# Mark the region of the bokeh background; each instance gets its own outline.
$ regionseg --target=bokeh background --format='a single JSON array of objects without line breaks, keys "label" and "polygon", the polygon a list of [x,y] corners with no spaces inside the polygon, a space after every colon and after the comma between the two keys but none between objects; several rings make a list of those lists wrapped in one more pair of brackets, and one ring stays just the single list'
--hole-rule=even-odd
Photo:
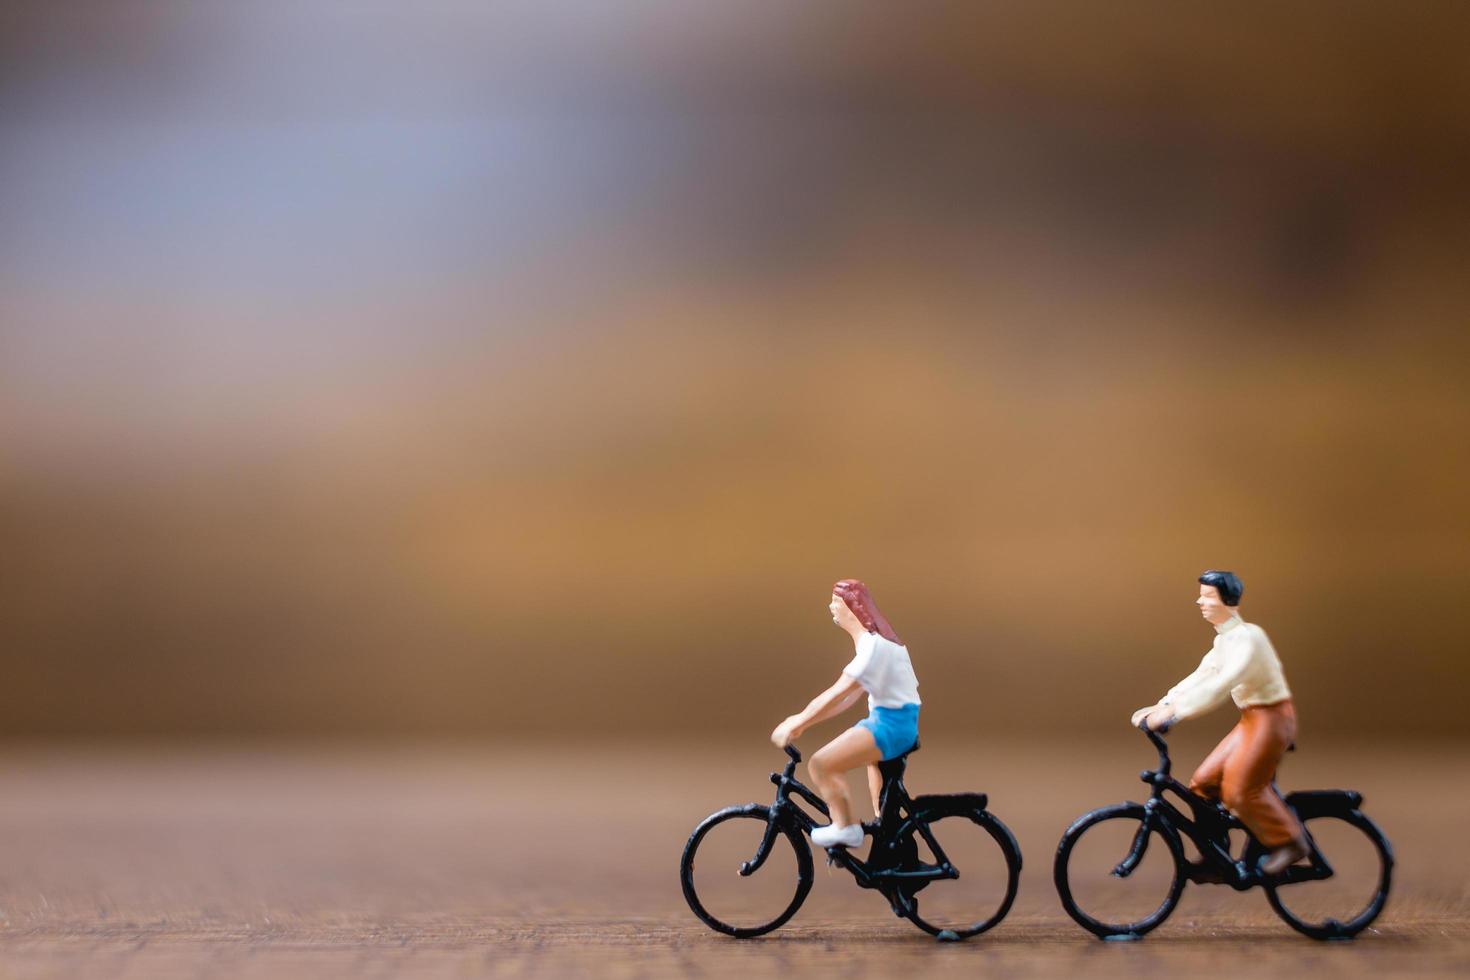
[{"label": "bokeh background", "polygon": [[1304,733],[1467,733],[1465,599],[1470,583],[1470,277],[1470,68],[1462,3],[1125,4],[305,4],[245,4],[8,2],[0,19],[0,732],[11,735],[724,735],[754,743],[835,676],[850,652],[823,609],[833,579],[862,576],[914,653],[931,733],[1086,732],[1117,724],[1193,667],[1212,637],[1191,606],[1199,570],[1232,567],[1246,580],[1245,615],[1268,628],[1296,689]]}]

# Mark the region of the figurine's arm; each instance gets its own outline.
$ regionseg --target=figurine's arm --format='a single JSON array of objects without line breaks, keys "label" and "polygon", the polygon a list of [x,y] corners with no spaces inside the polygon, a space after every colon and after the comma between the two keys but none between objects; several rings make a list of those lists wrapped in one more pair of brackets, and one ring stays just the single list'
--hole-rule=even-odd
[{"label": "figurine's arm", "polygon": [[810,724],[814,724],[836,716],[847,710],[863,696],[864,692],[860,685],[844,674],[834,688],[842,687],[849,688],[841,697],[819,713]]},{"label": "figurine's arm", "polygon": [[1139,708],[1132,714],[1131,723],[1135,727],[1144,719],[1157,710],[1171,706],[1180,695],[1202,681],[1212,671],[1210,654],[1206,653],[1199,665],[1193,672],[1172,687],[1154,704]]},{"label": "figurine's arm", "polygon": [[1198,684],[1211,673],[1210,662],[1210,654],[1208,653],[1202,658],[1198,667],[1190,674],[1170,688],[1163,697],[1158,700],[1157,705],[1169,705],[1181,694]]},{"label": "figurine's arm", "polygon": [[1175,720],[1184,720],[1210,711],[1227,699],[1232,688],[1239,684],[1250,667],[1254,653],[1254,642],[1249,635],[1243,633],[1240,638],[1232,640],[1217,656],[1216,669],[1199,678],[1195,683],[1171,693],[1168,704],[1172,709]]},{"label": "figurine's arm", "polygon": [[843,673],[835,683],[811,700],[803,711],[786,719],[772,734],[772,741],[782,748],[812,725],[837,715],[851,706],[864,692],[857,679]]}]

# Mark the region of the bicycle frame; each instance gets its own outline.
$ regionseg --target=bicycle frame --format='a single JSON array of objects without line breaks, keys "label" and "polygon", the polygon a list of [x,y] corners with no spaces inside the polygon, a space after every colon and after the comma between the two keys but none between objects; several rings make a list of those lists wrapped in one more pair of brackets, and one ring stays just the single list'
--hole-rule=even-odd
[{"label": "bicycle frame", "polygon": [[[1153,787],[1149,800],[1144,804],[1145,816],[1128,855],[1114,868],[1113,875],[1126,878],[1135,870],[1145,855],[1151,830],[1187,836],[1202,856],[1199,862],[1184,860],[1183,871],[1187,880],[1199,884],[1227,884],[1241,892],[1263,883],[1261,874],[1244,859],[1255,839],[1243,824],[1221,804],[1201,797],[1170,775],[1171,764],[1167,744],[1159,733],[1141,724],[1140,728],[1159,752],[1159,769],[1142,771],[1139,779]],[[1275,879],[1279,883],[1291,883],[1331,878],[1334,872],[1308,832],[1311,864],[1293,866]],[[1316,801],[1331,809],[1339,800],[1354,809],[1361,798],[1345,791],[1291,794],[1286,801],[1296,811],[1299,797],[1304,802]],[[1231,856],[1229,834],[1233,830],[1241,830],[1249,841],[1240,859]],[[1187,816],[1163,795],[1171,791],[1188,806],[1191,816]]]},{"label": "bicycle frame", "polygon": [[[983,809],[987,802],[984,794],[958,794],[910,799],[902,782],[905,761],[900,759],[879,763],[884,780],[879,802],[881,809],[875,821],[863,824],[864,831],[875,839],[868,862],[853,856],[846,847],[827,848],[829,863],[838,865],[850,872],[861,887],[879,890],[889,899],[896,914],[904,916],[910,912],[909,896],[929,881],[959,878],[958,873],[931,832],[918,804],[945,801],[968,801]],[[790,760],[783,771],[769,776],[778,789],[768,824],[754,857],[741,865],[739,873],[747,877],[761,867],[769,854],[780,824],[793,823],[807,835],[818,825],[816,820],[791,799],[794,793],[824,815],[830,815],[826,803],[793,775],[802,756],[793,746],[785,747]],[[900,866],[903,855],[893,854],[891,865],[877,857],[880,844],[892,846],[911,826],[925,840],[939,864],[907,868]]]},{"label": "bicycle frame", "polygon": [[[1140,772],[1140,779],[1152,788],[1146,802],[1125,801],[1091,810],[1075,820],[1062,835],[1053,866],[1053,879],[1064,910],[1084,929],[1103,940],[1137,940],[1162,924],[1176,908],[1185,884],[1226,884],[1241,892],[1260,885],[1274,912],[1296,931],[1316,940],[1351,939],[1372,923],[1382,911],[1390,886],[1394,861],[1391,846],[1377,826],[1361,810],[1362,794],[1349,790],[1313,790],[1292,792],[1283,797],[1284,804],[1300,820],[1308,848],[1309,865],[1294,864],[1278,875],[1266,875],[1258,869],[1268,851],[1243,823],[1218,803],[1198,795],[1170,775],[1171,765],[1165,740],[1145,724],[1138,725],[1159,753],[1159,768]],[[1112,820],[1111,827],[1129,826],[1133,837],[1123,857],[1110,871],[1114,877],[1127,878],[1139,868],[1155,834],[1167,850],[1169,882],[1158,906],[1141,918],[1109,921],[1089,896],[1084,910],[1073,893],[1072,861],[1078,843],[1089,830]],[[1312,832],[1313,820],[1325,820],[1316,827],[1348,827],[1363,835],[1376,853],[1376,884],[1365,905],[1349,907],[1350,915],[1340,918],[1299,907],[1293,885],[1336,877]],[[1231,855],[1230,832],[1238,829],[1246,836],[1240,859]],[[1186,838],[1198,849],[1198,860],[1191,860],[1182,844]],[[1336,848],[1336,837],[1327,842]]]}]

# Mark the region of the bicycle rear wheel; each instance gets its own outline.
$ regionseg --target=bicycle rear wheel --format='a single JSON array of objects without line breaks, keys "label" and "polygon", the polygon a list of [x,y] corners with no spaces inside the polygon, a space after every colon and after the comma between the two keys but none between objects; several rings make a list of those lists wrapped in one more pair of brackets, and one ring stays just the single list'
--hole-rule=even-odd
[{"label": "bicycle rear wheel", "polygon": [[[1294,881],[1290,872],[1262,883],[1273,910],[1296,931],[1318,940],[1351,938],[1371,924],[1382,911],[1390,888],[1393,860],[1389,844],[1374,823],[1359,811],[1311,816],[1302,822],[1316,847],[1332,868],[1332,877]],[[1264,849],[1254,842],[1247,859],[1253,867]]]},{"label": "bicycle rear wheel", "polygon": [[738,938],[750,938],[774,930],[789,920],[801,906],[813,885],[813,869],[810,849],[799,829],[789,823],[776,826],[768,856],[759,868],[745,874],[743,866],[754,859],[768,828],[771,808],[757,804],[730,807],[710,815],[697,826],[685,846],[680,864],[680,879],[685,899],[698,918],[714,930]]},{"label": "bicycle rear wheel", "polygon": [[1072,824],[1061,838],[1054,866],[1054,881],[1063,907],[1080,926],[1102,939],[1138,939],[1161,924],[1175,909],[1184,884],[1182,846],[1175,834],[1145,823],[1145,807],[1136,803],[1122,803],[1089,812]]},{"label": "bicycle rear wheel", "polygon": [[[908,916],[920,929],[944,939],[964,939],[985,932],[1003,920],[1015,899],[1022,861],[1020,850],[1010,830],[996,817],[984,810],[963,810],[924,818],[929,834],[958,873],[959,878],[928,880],[908,893],[911,909]],[[940,859],[917,823],[900,834],[895,847],[915,855],[919,864],[936,865]],[[924,888],[922,899],[912,893]]]}]

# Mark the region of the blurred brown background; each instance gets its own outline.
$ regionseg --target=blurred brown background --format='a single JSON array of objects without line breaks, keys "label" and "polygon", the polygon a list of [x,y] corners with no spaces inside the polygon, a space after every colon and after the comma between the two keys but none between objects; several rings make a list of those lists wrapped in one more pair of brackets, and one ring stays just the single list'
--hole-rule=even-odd
[{"label": "blurred brown background", "polygon": [[1307,733],[1466,732],[1463,617],[1470,576],[1470,384],[1467,380],[1470,76],[1463,4],[1292,3],[1264,9],[1023,3],[945,6],[590,4],[556,12],[530,5],[7,3],[0,24],[0,728],[10,734],[722,733],[755,741],[834,676],[850,652],[823,609],[833,579],[862,576],[914,652],[931,733],[1113,726],[1192,668],[1212,636],[1190,605],[1200,569],[1231,567],[1246,580],[1245,615],[1267,627],[1286,663]]}]

